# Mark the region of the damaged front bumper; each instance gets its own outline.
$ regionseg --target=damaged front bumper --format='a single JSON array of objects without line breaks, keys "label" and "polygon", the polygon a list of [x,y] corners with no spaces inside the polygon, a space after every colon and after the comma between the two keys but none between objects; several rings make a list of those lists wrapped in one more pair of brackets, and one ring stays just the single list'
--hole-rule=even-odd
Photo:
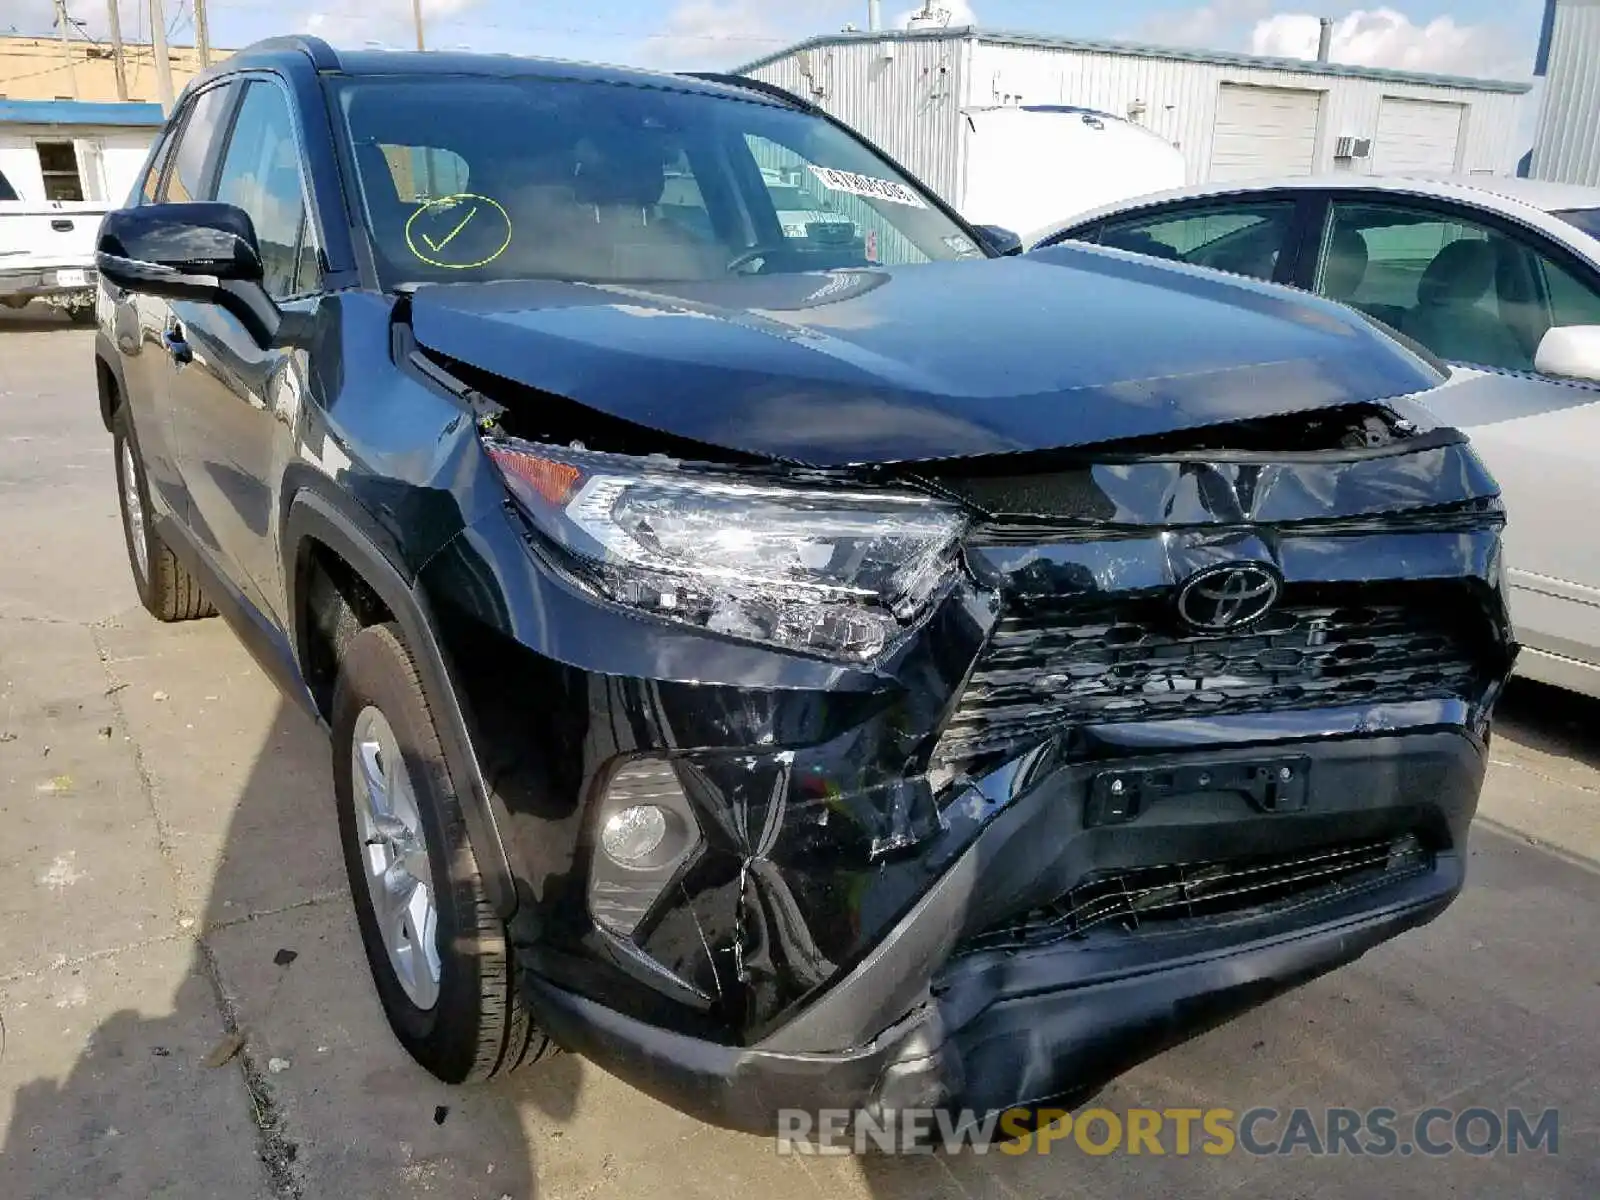
[{"label": "damaged front bumper", "polygon": [[[1446,431],[1353,451],[1146,454],[989,479],[970,470],[922,480],[977,512],[958,576],[916,629],[874,662],[848,663],[774,649],[642,616],[597,598],[555,565],[517,511],[498,505],[439,552],[418,578],[439,625],[513,865],[519,905],[511,926],[525,985],[552,1034],[643,1088],[716,1124],[771,1131],[778,1108],[1012,1107],[1085,1092],[1133,1062],[1438,914],[1460,888],[1466,835],[1481,783],[1488,717],[1513,655],[1499,572],[1500,511],[1493,482],[1462,441]],[[605,877],[607,820],[643,798],[667,805],[694,833],[640,900],[613,901],[637,880]],[[1272,602],[1236,627],[1196,628],[1176,603],[1193,580],[1243,562],[1273,581]]]},{"label": "damaged front bumper", "polygon": [[[1462,847],[1483,770],[1481,746],[1463,733],[1426,733],[1331,744],[1312,758],[1311,819],[1288,826],[1241,823],[1195,797],[1162,813],[1163,822],[1129,838],[1076,827],[1091,769],[1064,768],[1008,806],[872,955],[783,1031],[752,1046],[720,1045],[637,1020],[538,977],[530,983],[541,1017],[557,1039],[661,1099],[718,1126],[773,1133],[780,1109],[839,1109],[878,1115],[913,1108],[985,1113],[1078,1100],[1145,1058],[1357,957],[1374,946],[1441,913],[1462,886],[1462,849],[1427,851],[1410,830],[1427,830],[1430,842]],[[1246,856],[1243,879],[1258,885],[1274,861],[1300,868],[1299,886],[1261,887],[1272,899],[1238,906],[1247,915],[1223,922],[1172,913],[1151,915],[1137,931],[1120,919],[1079,934],[1059,928],[982,927],[998,880],[1018,880],[1040,870],[1041,853],[1091,869],[1118,861],[1173,860],[1250,844],[1277,847],[1274,854]],[[1390,805],[1371,785],[1386,776],[1405,802]],[[1338,864],[1359,859],[1363,866],[1342,874]],[[1203,764],[1227,756],[1203,755],[1185,760]],[[904,1002],[913,981],[923,989]]]}]

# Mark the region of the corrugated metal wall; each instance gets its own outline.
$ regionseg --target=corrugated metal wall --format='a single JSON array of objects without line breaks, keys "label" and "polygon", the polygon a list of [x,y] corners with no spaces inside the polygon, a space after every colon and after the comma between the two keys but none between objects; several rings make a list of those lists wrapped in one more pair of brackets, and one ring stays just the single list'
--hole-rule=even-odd
[{"label": "corrugated metal wall", "polygon": [[[1209,178],[1211,140],[1222,83],[1305,89],[1325,93],[1314,169],[1320,172],[1338,169],[1333,158],[1334,140],[1342,135],[1375,138],[1382,98],[1393,97],[1461,103],[1469,106],[1457,161],[1457,170],[1507,173],[1512,169],[1519,95],[1351,77],[1079,51],[979,43],[968,71],[968,105],[1078,103],[1125,116],[1137,102],[1145,106],[1140,122],[1178,146],[1184,154],[1191,183]],[[1353,160],[1355,171],[1367,171],[1370,160]]]},{"label": "corrugated metal wall", "polygon": [[751,74],[808,97],[876,142],[959,208],[964,191],[961,108],[999,104],[1081,104],[1124,116],[1136,102],[1144,106],[1139,121],[1183,150],[1191,183],[1207,179],[1220,85],[1226,83],[1308,89],[1325,94],[1316,154],[1316,171],[1370,170],[1371,159],[1335,163],[1334,140],[1341,135],[1375,138],[1381,101],[1387,96],[1458,103],[1468,106],[1456,166],[1462,172],[1510,173],[1514,163],[1519,94],[1144,56],[986,41],[964,35],[888,42],[860,41],[802,49],[754,69]]},{"label": "corrugated metal wall", "polygon": [[964,39],[935,39],[908,41],[861,42],[803,50],[750,72],[753,76],[776,84],[809,99],[853,127],[907,167],[912,173],[947,199],[955,195],[959,177],[961,141],[959,135]]},{"label": "corrugated metal wall", "polygon": [[1600,185],[1600,0],[1557,0],[1550,37],[1540,118],[1533,149],[1530,173],[1536,178],[1589,185]]}]

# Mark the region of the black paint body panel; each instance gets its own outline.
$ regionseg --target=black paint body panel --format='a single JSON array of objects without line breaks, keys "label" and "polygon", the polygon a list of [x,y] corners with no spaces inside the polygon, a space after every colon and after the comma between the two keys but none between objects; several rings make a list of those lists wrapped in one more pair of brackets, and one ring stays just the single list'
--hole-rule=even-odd
[{"label": "black paint body panel", "polygon": [[[107,291],[97,352],[137,428],[161,525],[295,702],[319,709],[306,581],[321,553],[343,561],[392,615],[418,657],[473,840],[538,1011],[559,1038],[706,1120],[762,1129],[777,1106],[927,1103],[998,1106],[1071,1092],[1202,1025],[1321,972],[1441,910],[1458,889],[1491,711],[1514,654],[1501,584],[1497,487],[1467,445],[1405,399],[1439,383],[1433,368],[1341,307],[1280,289],[1109,252],[1068,246],[1019,258],[641,290],[536,281],[377,292],[318,70],[443,70],[444,55],[341,59],[321,44],[278,43],[234,57],[191,87],[249,72],[278,80],[295,101],[325,264],[323,293],[289,305],[283,333],[265,343],[224,306]],[[516,507],[483,447],[481,417],[498,404],[537,422],[542,404],[643,445],[701,446],[705,459],[802,472],[812,485],[935,487],[968,507],[971,520],[960,563],[935,605],[875,660],[829,660],[654,618],[602,600],[567,572]],[[1163,605],[1195,571],[1240,560],[1263,564],[1290,594],[1351,596],[1431,588],[1471,657],[1471,686],[1396,698],[1067,725],[984,759],[940,765],[938,747],[1003,624],[1031,605]],[[1434,857],[1428,874],[1324,905],[1191,931],[1187,966],[1161,938],[1065,944],[1000,965],[963,942],[1104,872],[1414,833]],[[631,943],[599,928],[587,907],[596,799],[620,764],[643,755],[671,759],[703,834],[703,848]],[[1112,830],[1084,824],[1094,775],[1120,765],[1300,758],[1312,763],[1304,810],[1275,814],[1219,792],[1176,796]],[[1386,411],[1400,433],[1378,448],[1141,453],[1140,439],[1353,407]],[[435,365],[472,367],[481,396],[417,365],[416,352]],[[472,60],[471,70],[516,71],[516,60]]]}]

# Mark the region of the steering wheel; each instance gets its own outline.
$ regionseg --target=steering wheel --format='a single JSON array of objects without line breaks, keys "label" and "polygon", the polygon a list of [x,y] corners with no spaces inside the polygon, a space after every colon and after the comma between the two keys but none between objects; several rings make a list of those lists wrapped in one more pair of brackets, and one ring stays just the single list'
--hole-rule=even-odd
[{"label": "steering wheel", "polygon": [[732,257],[726,264],[725,270],[731,273],[757,259],[784,252],[786,248],[781,246],[765,245],[750,248],[740,252]]}]

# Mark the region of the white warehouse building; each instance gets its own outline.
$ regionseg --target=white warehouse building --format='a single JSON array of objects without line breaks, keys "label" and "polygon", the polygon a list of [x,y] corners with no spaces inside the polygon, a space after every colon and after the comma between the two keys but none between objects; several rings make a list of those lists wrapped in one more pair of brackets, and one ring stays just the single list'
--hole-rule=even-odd
[{"label": "white warehouse building", "polygon": [[1511,173],[1520,149],[1515,144],[1519,108],[1530,85],[1236,54],[960,28],[837,33],[812,38],[739,68],[739,73],[784,87],[854,127],[910,169],[960,210],[966,190],[966,113],[996,106],[1072,105],[1130,118],[1180,149],[1189,182],[1274,175],[1302,175],[1344,170],[1360,173]]},{"label": "white warehouse building", "polygon": [[1539,179],[1600,187],[1600,0],[1547,0],[1534,75],[1543,79],[1539,121],[1526,173]]}]

